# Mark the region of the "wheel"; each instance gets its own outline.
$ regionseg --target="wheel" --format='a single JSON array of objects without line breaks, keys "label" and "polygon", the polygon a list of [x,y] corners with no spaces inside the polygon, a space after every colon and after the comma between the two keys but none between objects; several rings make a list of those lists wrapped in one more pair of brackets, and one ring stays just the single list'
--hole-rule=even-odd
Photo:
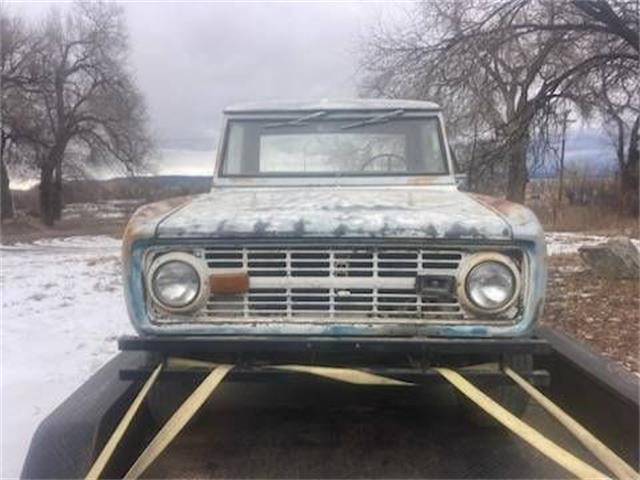
[{"label": "wheel", "polygon": [[[515,416],[521,419],[530,401],[530,396],[521,388],[515,384],[508,384],[485,388],[481,388],[482,391]],[[456,390],[459,401],[465,412],[465,414],[475,425],[485,427],[494,427],[502,425],[464,395]],[[505,358],[503,364],[520,373],[529,373],[533,368],[533,360],[531,355],[522,354],[510,356]]]},{"label": "wheel", "polygon": [[195,389],[199,383],[199,379],[186,378],[172,381],[160,380],[153,385],[146,398],[146,402],[149,413],[157,425],[163,425],[184,401]]}]

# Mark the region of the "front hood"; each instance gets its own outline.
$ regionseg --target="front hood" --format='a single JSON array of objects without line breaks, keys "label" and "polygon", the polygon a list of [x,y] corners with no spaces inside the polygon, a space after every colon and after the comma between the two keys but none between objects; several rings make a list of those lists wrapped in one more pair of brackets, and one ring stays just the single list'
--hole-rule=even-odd
[{"label": "front hood", "polygon": [[167,217],[159,224],[156,232],[159,237],[251,237],[255,238],[274,237],[304,237],[433,238],[507,240],[511,239],[511,228],[504,218],[470,196],[451,187],[354,188],[296,188],[214,188],[211,193],[197,197],[183,207]]}]

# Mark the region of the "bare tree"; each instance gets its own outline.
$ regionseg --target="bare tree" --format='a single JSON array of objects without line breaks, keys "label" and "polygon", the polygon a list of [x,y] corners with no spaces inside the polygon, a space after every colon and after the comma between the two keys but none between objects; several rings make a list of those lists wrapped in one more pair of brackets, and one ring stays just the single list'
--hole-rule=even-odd
[{"label": "bare tree", "polygon": [[34,85],[34,76],[31,62],[39,45],[29,34],[28,27],[20,18],[7,16],[3,12],[0,16],[0,170],[0,199],[2,206],[2,219],[13,217],[13,205],[7,164],[13,163],[22,166],[33,164],[33,146],[32,139],[35,127],[34,119],[38,116],[34,110],[32,89]]},{"label": "bare tree", "polygon": [[[574,9],[566,9],[564,14],[558,17],[554,23],[545,25],[536,23],[518,23],[513,26],[514,30],[521,31],[542,31],[587,32],[591,34],[604,34],[604,38],[609,42],[625,44],[637,53],[640,49],[639,39],[638,4],[636,0],[572,0],[568,3]],[[619,52],[623,58],[629,55],[623,48]]]},{"label": "bare tree", "polygon": [[597,68],[588,73],[576,87],[579,94],[576,104],[585,118],[595,119],[609,136],[616,155],[619,181],[618,196],[618,204],[621,212],[638,215],[639,168],[637,159],[637,132],[640,114],[640,93],[637,69],[634,65],[619,65],[618,68]]},{"label": "bare tree", "polygon": [[[523,202],[528,178],[528,158],[545,158],[529,154],[532,145],[547,145],[549,125],[561,125],[558,112],[566,108],[565,102],[575,100],[578,82],[594,68],[617,68],[620,64],[637,63],[637,54],[627,41],[627,31],[611,33],[613,22],[604,27],[601,20],[590,17],[590,24],[584,20],[590,14],[597,15],[589,7],[602,1],[557,2],[553,0],[452,0],[447,2],[422,3],[412,12],[407,24],[394,30],[384,29],[375,32],[365,51],[363,66],[367,74],[364,86],[365,91],[385,95],[435,98],[443,104],[453,122],[453,132],[458,135],[472,131],[487,144],[493,144],[493,152],[484,156],[488,163],[506,163],[506,194],[509,199]],[[634,13],[624,7],[624,15]],[[625,16],[624,25],[629,27]]]},{"label": "bare tree", "polygon": [[613,90],[612,86],[604,76],[599,90],[593,92],[593,102],[602,116],[616,153],[617,164],[620,182],[619,189],[619,206],[624,213],[638,215],[639,166],[638,161],[638,130],[640,122],[640,93],[635,89],[630,90],[622,89]]},{"label": "bare tree", "polygon": [[34,78],[28,90],[31,108],[38,113],[36,120],[31,122],[29,136],[36,153],[34,158],[40,173],[40,211],[44,223],[50,225],[60,217],[62,206],[62,185],[63,169],[70,161],[69,149],[85,153],[73,156],[82,158],[89,169],[97,162],[123,166],[130,173],[141,163],[152,146],[146,131],[146,115],[144,103],[133,82],[127,67],[127,40],[122,8],[114,3],[89,3],[77,2],[65,16],[53,9],[42,25],[31,32],[32,36],[40,40],[39,47],[32,52],[29,59]]}]

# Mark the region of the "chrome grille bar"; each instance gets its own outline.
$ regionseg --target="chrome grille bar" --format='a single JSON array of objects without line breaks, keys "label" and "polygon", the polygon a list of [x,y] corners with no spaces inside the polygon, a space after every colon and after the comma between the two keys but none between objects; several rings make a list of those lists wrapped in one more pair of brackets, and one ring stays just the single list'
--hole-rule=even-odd
[{"label": "chrome grille bar", "polygon": [[196,321],[212,322],[229,321],[261,322],[313,320],[318,321],[362,321],[368,323],[397,323],[422,321],[455,322],[465,321],[465,315],[453,293],[450,298],[427,299],[416,293],[416,276],[428,274],[454,276],[465,253],[461,250],[442,248],[412,248],[369,246],[356,247],[313,245],[287,245],[282,248],[261,245],[237,247],[223,245],[204,247],[203,256],[212,272],[233,269],[244,269],[249,272],[251,289],[247,294],[234,296],[211,296],[205,308],[198,313]]}]

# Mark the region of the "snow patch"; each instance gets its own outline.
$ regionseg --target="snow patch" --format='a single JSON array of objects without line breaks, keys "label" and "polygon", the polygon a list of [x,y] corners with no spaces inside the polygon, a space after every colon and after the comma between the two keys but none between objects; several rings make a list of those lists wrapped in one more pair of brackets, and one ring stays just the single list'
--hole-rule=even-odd
[{"label": "snow patch", "polygon": [[132,332],[128,319],[122,293],[120,257],[120,240],[105,236],[87,236],[40,240],[30,244],[20,244],[0,247],[2,266],[0,274],[2,313],[0,326],[2,405],[2,436],[1,440],[2,464],[0,472],[2,478],[19,476],[31,437],[40,421],[117,352],[117,336]]},{"label": "snow patch", "polygon": [[104,201],[71,203],[66,205],[63,211],[63,218],[80,218],[84,216],[90,216],[97,219],[125,219],[139,206],[147,202],[143,199],[123,199],[121,200],[108,200]]},{"label": "snow patch", "polygon": [[[552,232],[545,235],[547,246],[547,253],[550,255],[556,255],[577,254],[581,246],[594,246],[608,241],[611,237],[607,236],[593,235],[588,235],[580,233]],[[640,240],[636,239],[631,239],[632,243],[638,248],[640,248]]]}]

